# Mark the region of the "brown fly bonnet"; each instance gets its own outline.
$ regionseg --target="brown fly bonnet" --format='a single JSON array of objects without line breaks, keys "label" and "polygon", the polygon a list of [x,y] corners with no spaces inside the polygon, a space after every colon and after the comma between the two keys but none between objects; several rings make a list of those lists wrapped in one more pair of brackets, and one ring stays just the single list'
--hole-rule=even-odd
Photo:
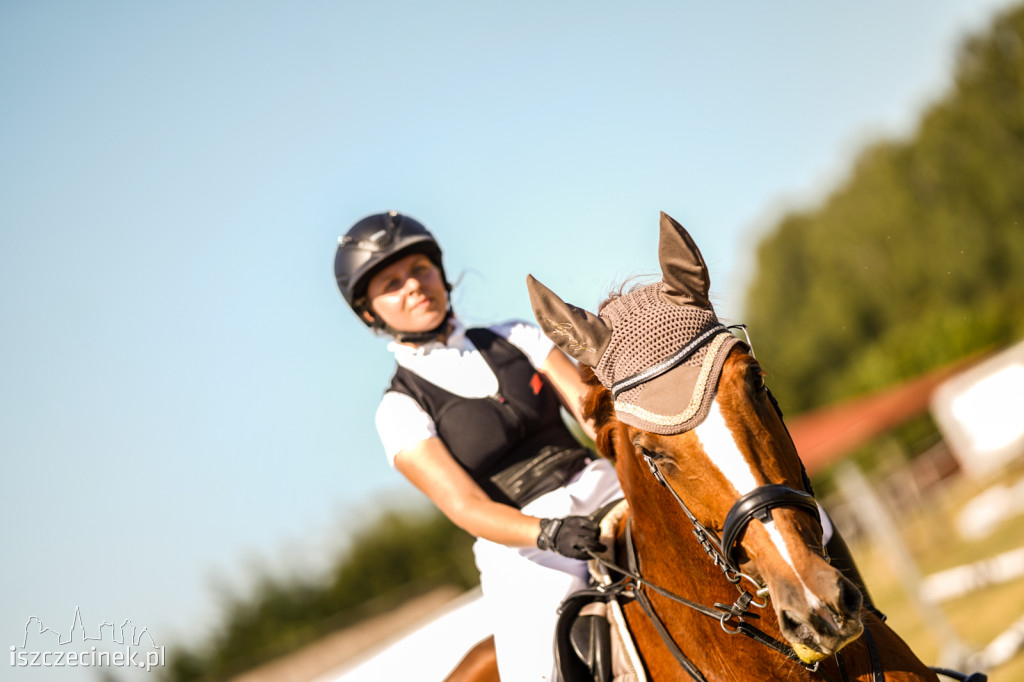
[{"label": "brown fly bonnet", "polygon": [[611,391],[617,416],[622,422],[656,434],[677,434],[695,428],[708,414],[726,357],[733,346],[742,342],[718,321],[708,297],[709,279],[706,264],[691,236],[680,224],[662,212],[660,228],[659,259],[664,280],[637,289],[609,301],[596,315],[566,303],[530,275],[527,284],[534,312],[541,329],[565,352],[593,369],[600,382]]}]

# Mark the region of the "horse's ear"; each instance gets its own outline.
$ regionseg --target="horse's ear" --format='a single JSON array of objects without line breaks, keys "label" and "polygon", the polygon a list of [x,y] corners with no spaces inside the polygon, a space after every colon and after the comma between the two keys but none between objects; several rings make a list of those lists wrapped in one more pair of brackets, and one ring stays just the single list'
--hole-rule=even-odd
[{"label": "horse's ear", "polygon": [[583,364],[593,367],[597,365],[610,341],[612,331],[601,318],[583,309],[566,303],[553,292],[528,274],[527,285],[534,314],[541,329],[557,346]]},{"label": "horse's ear", "polygon": [[663,295],[668,301],[677,305],[690,305],[706,309],[711,309],[709,297],[710,278],[705,262],[697,246],[685,228],[662,211],[660,222],[659,259],[665,284]]}]

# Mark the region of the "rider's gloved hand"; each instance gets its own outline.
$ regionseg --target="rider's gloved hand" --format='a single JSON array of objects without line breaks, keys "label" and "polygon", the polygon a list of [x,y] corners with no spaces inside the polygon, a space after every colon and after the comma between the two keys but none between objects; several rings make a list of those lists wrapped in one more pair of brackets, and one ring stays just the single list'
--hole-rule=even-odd
[{"label": "rider's gloved hand", "polygon": [[537,546],[543,550],[551,550],[569,558],[580,559],[589,559],[588,550],[595,552],[602,552],[606,550],[605,545],[601,543],[599,538],[600,532],[598,525],[587,516],[568,516],[560,519],[546,518],[540,520],[540,533],[537,539]]}]

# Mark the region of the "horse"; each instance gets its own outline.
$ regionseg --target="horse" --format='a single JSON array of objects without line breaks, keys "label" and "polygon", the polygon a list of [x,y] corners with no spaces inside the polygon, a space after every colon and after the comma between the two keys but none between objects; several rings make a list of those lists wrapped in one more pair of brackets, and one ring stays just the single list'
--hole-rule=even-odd
[{"label": "horse", "polygon": [[658,248],[663,280],[608,299],[596,314],[566,303],[532,276],[527,279],[531,302],[540,328],[577,362],[588,389],[580,410],[594,428],[597,452],[614,463],[630,512],[618,525],[619,550],[612,564],[624,577],[624,611],[649,682],[685,680],[742,682],[755,680],[892,682],[937,681],[938,677],[877,614],[863,607],[862,590],[830,562],[823,541],[825,517],[815,501],[804,469],[751,346],[719,321],[708,298],[710,280],[704,260],[688,231],[662,212]]},{"label": "horse", "polygon": [[493,636],[488,636],[477,643],[469,650],[446,677],[443,682],[500,682],[497,664],[497,656]]}]

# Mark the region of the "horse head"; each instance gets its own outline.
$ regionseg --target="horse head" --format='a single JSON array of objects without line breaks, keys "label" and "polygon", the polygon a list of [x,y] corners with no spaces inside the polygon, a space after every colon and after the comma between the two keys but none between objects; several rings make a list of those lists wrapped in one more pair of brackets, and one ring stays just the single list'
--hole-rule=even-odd
[{"label": "horse head", "polygon": [[541,328],[562,349],[580,362],[591,389],[584,401],[585,415],[594,421],[600,453],[613,460],[639,532],[651,539],[641,560],[668,580],[677,580],[679,571],[657,566],[653,554],[679,558],[680,550],[665,546],[693,542],[688,537],[665,543],[670,534],[693,527],[710,539],[709,551],[730,577],[744,576],[767,589],[782,635],[806,664],[832,654],[862,634],[861,596],[856,587],[826,562],[822,545],[822,532],[817,507],[804,485],[803,465],[765,386],[763,372],[749,347],[719,322],[708,297],[709,279],[706,264],[689,233],[663,212],[659,246],[662,280],[608,299],[596,315],[567,303],[530,276],[528,283],[534,311]]}]

